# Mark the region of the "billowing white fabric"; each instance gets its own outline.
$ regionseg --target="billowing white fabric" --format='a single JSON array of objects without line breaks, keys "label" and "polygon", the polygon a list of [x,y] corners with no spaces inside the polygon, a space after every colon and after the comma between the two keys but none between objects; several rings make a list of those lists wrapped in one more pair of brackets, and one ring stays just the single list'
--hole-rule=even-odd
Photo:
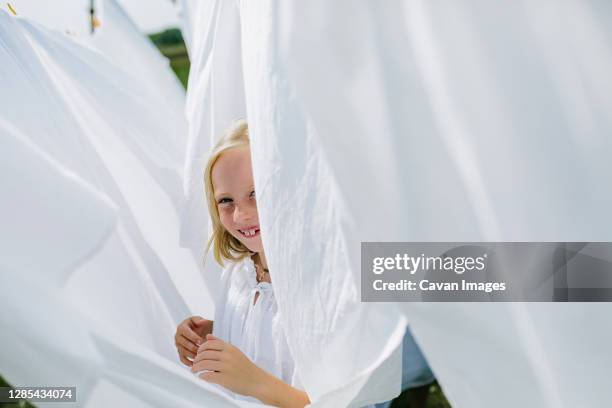
[{"label": "billowing white fabric", "polygon": [[[474,2],[436,3],[417,1],[377,8],[368,2],[319,2],[285,7],[281,26],[286,28],[279,52],[290,67],[291,83],[296,85],[296,96],[312,116],[321,143],[329,156],[342,150],[342,160],[330,160],[346,203],[359,228],[350,241],[385,240],[411,241],[546,240],[609,241],[612,237],[612,192],[607,186],[611,169],[612,82],[607,74],[612,67],[612,46],[608,22],[612,10],[599,1],[581,2],[483,4]],[[406,304],[402,306],[417,339],[454,407],[516,406],[572,407],[608,405],[612,397],[606,385],[607,348],[612,332],[602,318],[610,312],[610,304]],[[311,64],[314,55],[330,64]],[[359,259],[356,245],[350,259]],[[350,139],[352,148],[342,149]],[[376,218],[366,214],[385,214]]]},{"label": "billowing white fabric", "polygon": [[[145,86],[152,92],[158,93],[161,101],[166,102],[166,108],[171,110],[179,117],[184,117],[185,101],[185,92],[182,85],[170,68],[168,59],[161,55],[154,45],[140,30],[116,0],[104,0],[99,18],[101,25],[90,38],[92,45],[108,58],[114,61],[136,80],[144,82]],[[175,141],[183,154],[186,146],[186,120],[177,120],[173,125],[175,129],[174,137],[170,139]]]},{"label": "billowing white fabric", "polygon": [[[343,226],[348,217],[330,166],[330,158],[324,156],[312,122],[294,95],[294,87],[288,80],[285,64],[275,48],[280,38],[276,20],[277,11],[271,4],[253,4],[242,1],[243,60],[248,62],[249,69],[245,70],[247,106],[255,165],[255,178],[263,240],[271,270],[281,271],[273,276],[279,305],[299,375],[312,400],[331,406],[360,406],[389,399],[400,392],[401,357],[400,349],[406,323],[390,305],[360,303],[359,282],[350,272],[359,264],[359,257],[351,259],[348,245],[353,242],[355,232]],[[344,395],[343,399],[326,401],[324,396],[354,381],[369,383],[362,394],[357,395],[358,387]],[[386,360],[386,364],[376,372],[372,371]]]},{"label": "billowing white fabric", "polygon": [[[355,282],[359,277],[360,241],[466,241],[495,240],[610,241],[612,192],[609,188],[612,122],[612,34],[606,24],[612,11],[603,1],[539,3],[525,1],[488,4],[471,1],[435,3],[420,0],[382,4],[365,1],[241,2],[242,44],[234,52],[241,53],[262,233],[271,269],[280,272],[273,282],[291,350],[307,391],[315,400],[324,395],[346,404],[365,381],[369,372],[395,347],[394,312],[377,311],[372,305],[349,307],[358,297]],[[610,305],[567,304],[404,304],[397,309],[405,316],[454,407],[608,405],[612,399],[605,384],[609,362],[606,346],[612,332],[603,320]],[[366,340],[361,336],[365,321],[379,323]],[[373,379],[362,388],[363,401],[374,395]],[[356,366],[352,349],[365,352],[361,367]],[[241,79],[237,74],[233,85],[222,89],[233,94]],[[226,29],[236,21],[230,16],[221,25]],[[215,37],[215,46],[222,47],[223,38]],[[346,388],[325,394],[345,382]],[[365,320],[355,317],[370,311]],[[310,324],[315,315],[319,328]]]},{"label": "billowing white fabric", "polygon": [[[2,190],[4,199],[0,201],[0,223],[2,227],[2,256],[0,260],[0,268],[3,272],[12,273],[23,270],[31,271],[41,279],[41,283],[55,290],[64,283],[70,271],[99,248],[115,228],[117,210],[109,199],[85,183],[75,174],[62,167],[49,156],[19,134],[18,130],[3,118],[0,118],[2,157],[0,171],[2,175]],[[79,212],[73,215],[65,211],[67,207],[80,208]],[[57,242],[52,251],[48,249],[49,242]],[[25,251],[23,247],[27,247],[32,252]],[[58,190],[64,194],[57,195]],[[46,211],[40,211],[42,206]]]},{"label": "billowing white fabric", "polygon": [[[300,379],[313,401],[341,386],[346,388],[341,395],[329,395],[325,404],[332,406],[345,406],[359,391],[373,369],[385,361],[383,375],[372,379],[372,385],[364,398],[356,401],[356,405],[388,399],[400,392],[400,345],[405,325],[396,311],[384,307],[359,304],[355,281],[344,281],[344,274],[327,273],[329,281],[311,281],[311,275],[303,274],[302,279],[292,280],[292,291],[283,286],[277,297],[284,296],[284,302],[298,298],[295,307],[305,310],[299,321],[301,328],[290,335],[289,348],[301,347],[300,359],[296,361],[298,373],[301,377],[300,365],[306,365],[309,377]],[[187,114],[189,125],[189,142],[184,182],[188,204],[184,213],[181,244],[198,252],[205,244],[207,237],[207,211],[202,182],[202,171],[208,154],[213,144],[232,121],[245,116],[244,73],[254,72],[252,62],[243,63],[243,40],[238,3],[222,1],[190,2],[182,1],[184,10],[191,10],[196,16],[183,13],[192,64],[188,89]],[[346,332],[361,331],[360,324],[366,321],[376,321],[383,336],[379,337],[380,353],[374,361],[363,357],[360,353],[368,353],[367,346],[375,346],[376,341],[368,341],[368,336],[361,334],[362,343],[348,342],[353,347],[344,347],[344,336],[336,336],[328,330],[337,331],[342,324],[352,328]],[[297,262],[292,252],[298,249],[295,245],[311,245],[312,241],[283,240],[280,233],[278,245],[288,245],[284,262],[273,266],[274,270],[284,270],[295,274],[310,268],[318,269],[321,265]],[[286,174],[286,179],[272,181],[281,189],[297,187],[298,182],[290,167],[300,163],[288,163],[297,156],[286,152],[287,166],[278,175]],[[336,241],[329,249],[335,250],[341,247],[340,229],[334,229],[335,224],[326,224],[328,218],[310,219],[313,226],[327,225],[326,233]],[[340,297],[325,291],[340,282],[346,292]],[[210,265],[210,269],[205,272],[210,287],[219,273]],[[338,259],[329,259],[327,267],[344,268]],[[298,321],[289,322],[283,317],[286,330],[294,330]],[[309,290],[302,290],[311,287],[323,293],[321,302],[313,302],[319,295]],[[308,255],[311,262],[319,257],[314,245]],[[266,216],[266,202],[264,197],[263,211],[260,206],[260,221]],[[256,161],[260,154],[255,151],[257,140],[253,138],[253,154]],[[272,145],[268,154],[281,151]],[[275,288],[283,278],[281,273],[274,283]],[[265,244],[275,252],[274,244]],[[268,103],[261,108],[273,109]],[[258,188],[258,197],[265,193]],[[254,165],[257,178],[258,164]],[[284,279],[295,279],[292,274]],[[324,300],[331,296],[331,303]],[[318,203],[324,207],[328,202]],[[302,122],[295,124],[298,129]]]},{"label": "billowing white fabric", "polygon": [[[206,239],[201,172],[205,152],[232,119],[248,114],[261,225],[270,268],[278,272],[273,285],[289,347],[306,391],[319,406],[358,405],[391,397],[399,385],[398,350],[406,317],[453,407],[526,406],[561,407],[610,405],[608,345],[612,339],[609,304],[405,304],[395,308],[359,303],[358,280],[360,241],[573,240],[610,241],[612,192],[608,187],[612,152],[612,56],[611,9],[602,1],[537,3],[526,1],[489,4],[467,0],[441,3],[420,0],[383,4],[370,1],[246,2],[203,1],[191,26],[190,53],[194,63],[188,98],[189,141],[184,183],[188,204],[182,215],[180,175],[183,154],[170,139],[173,121],[156,94],[135,82],[105,57],[62,36],[0,11],[0,115],[2,134],[20,134],[19,160],[7,162],[7,172],[58,187],[57,194],[30,190],[0,177],[0,186],[27,201],[33,194],[57,200],[55,206],[39,201],[40,223],[27,223],[31,207],[8,204],[16,220],[0,233],[0,247],[11,248],[11,256],[2,251],[0,332],[2,373],[12,383],[76,383],[89,405],[104,404],[106,391],[115,400],[158,406],[230,406],[234,404],[178,365],[171,341],[175,323],[190,313],[213,310],[202,297],[207,288],[196,274],[199,250]],[[26,225],[43,239],[18,243]],[[54,240],[58,221],[67,222],[66,235]],[[181,241],[192,253],[177,248],[180,221]],[[179,291],[177,272],[189,283]],[[75,172],[84,182],[62,179]],[[44,258],[51,268],[41,272]],[[28,258],[39,250],[39,260]]]},{"label": "billowing white fabric", "polygon": [[41,1],[35,0],[2,0],[0,3],[0,8],[9,13],[8,3],[9,3],[19,16],[26,17],[44,25],[45,27],[75,36],[83,36],[90,33],[90,23],[89,6],[90,0],[56,0],[52,3],[52,7],[42,7]]},{"label": "billowing white fabric", "polygon": [[[327,163],[308,131],[307,121],[292,95],[292,88],[275,77],[284,70],[269,52],[277,33],[268,30],[270,4],[253,4],[241,15],[238,2],[212,1],[201,5],[192,27],[206,27],[205,33],[193,33],[190,52],[192,59],[187,106],[190,134],[185,183],[188,199],[196,198],[184,214],[184,238],[189,237],[198,249],[204,245],[205,205],[200,176],[213,139],[217,139],[232,120],[240,116],[245,90],[254,162],[254,171],[262,233],[271,269],[278,272],[274,275],[274,286],[281,316],[298,374],[312,401],[329,406],[346,406],[352,399],[357,406],[392,398],[400,392],[401,357],[400,348],[405,322],[392,306],[359,303],[358,283],[351,276],[344,231],[340,226],[341,204]],[[356,395],[368,379],[371,383],[362,396]],[[334,391],[344,386],[342,394]],[[202,222],[193,223],[201,216]],[[383,367],[372,374],[384,362]]]},{"label": "billowing white fabric", "polygon": [[[182,214],[181,245],[192,250],[194,256],[202,258],[204,250],[209,234],[209,217],[203,189],[203,172],[208,154],[227,126],[234,120],[245,116],[246,112],[242,82],[242,65],[240,53],[240,30],[238,10],[234,2],[214,2],[194,0],[181,1],[183,9],[184,24],[188,31],[184,35],[190,47],[190,77],[187,92],[186,114],[188,125],[188,139],[183,182],[186,204]],[[208,261],[205,266],[204,274],[208,285],[213,293],[218,293],[221,268],[213,261]]]},{"label": "billowing white fabric", "polygon": [[[296,87],[294,95],[313,122],[312,133],[325,153],[343,198],[345,214],[350,221],[349,246],[351,261],[359,263],[359,241],[411,241],[546,240],[610,241],[612,192],[608,187],[611,169],[612,82],[607,74],[612,68],[611,33],[607,24],[612,11],[604,2],[506,3],[412,1],[381,6],[372,2],[315,2],[278,5],[274,15],[278,30],[277,66],[287,66],[285,81]],[[607,406],[612,398],[605,384],[609,362],[607,348],[612,332],[602,318],[610,312],[609,304],[405,304],[401,307],[410,321],[414,333],[453,406],[464,407],[513,406]]]},{"label": "billowing white fabric", "polygon": [[[140,81],[150,92],[159,94],[161,102],[177,116],[181,118],[172,123],[176,137],[167,139],[176,144],[178,150],[184,155],[186,140],[186,121],[182,119],[184,115],[185,93],[182,85],[170,67],[168,59],[161,55],[156,48],[123,8],[124,0],[96,0],[95,5],[96,18],[99,24],[92,35],[90,28],[89,0],[57,0],[51,5],[43,5],[37,0],[14,0],[10,3],[19,16],[25,17],[47,27],[68,35],[78,42],[93,47],[99,51],[134,81]],[[159,8],[161,2],[173,12],[173,8],[165,4],[166,0],[149,0],[150,7]],[[8,11],[8,7],[1,1],[0,8]]]},{"label": "billowing white fabric", "polygon": [[[272,284],[257,281],[255,265],[249,256],[238,262],[227,262],[222,274],[220,289],[215,307],[215,316],[213,330],[213,334],[237,347],[252,361],[258,366],[287,383],[297,387],[301,387],[294,377],[294,366],[293,359],[288,349],[286,338],[280,318]],[[258,401],[253,398],[232,394],[235,398]]]},{"label": "billowing white fabric", "polygon": [[[141,89],[130,88],[129,83],[101,57],[55,34],[45,33],[31,24],[3,13],[2,40],[6,47],[2,67],[2,97],[3,115],[22,130],[35,144],[82,177],[103,188],[120,207],[121,225],[119,238],[129,243],[127,249],[140,254],[134,259],[145,266],[152,279],[166,284],[166,301],[176,320],[187,312],[185,304],[177,292],[172,300],[170,289],[173,285],[160,257],[173,251],[170,245],[164,250],[164,240],[169,232],[152,210],[151,195],[159,189],[157,205],[165,209],[158,212],[171,214],[173,204],[160,187],[172,188],[172,173],[168,169],[174,160],[171,155],[173,151],[162,137],[165,133],[163,121],[147,117],[146,111],[153,109],[137,99],[144,93]],[[97,285],[90,285],[89,289],[74,287],[75,292],[87,296],[92,292],[108,296],[121,286],[107,276],[100,277],[107,282],[109,293]],[[132,131],[117,119],[131,111],[150,126],[134,127]],[[113,82],[107,81],[98,72],[109,73],[104,70],[105,65],[115,77]],[[119,280],[121,269],[104,266],[105,274],[117,273]],[[104,302],[91,308],[103,314],[107,309]],[[172,347],[171,340],[166,340],[167,357],[171,357]],[[167,255],[168,262],[180,262],[180,257]],[[135,187],[145,188],[147,181],[149,190],[146,195]],[[117,173],[126,168],[132,171],[119,177]],[[124,316],[127,325],[133,320]],[[31,115],[37,115],[37,120],[31,120]],[[135,309],[123,305],[126,311]],[[111,314],[109,318],[121,321]],[[147,175],[147,169],[155,176]]]},{"label": "billowing white fabric", "polygon": [[[87,179],[105,186],[105,191],[112,191],[111,197],[120,196],[122,212],[128,233],[138,251],[145,254],[143,260],[153,278],[167,291],[165,300],[170,305],[175,321],[185,317],[186,310],[184,301],[178,293],[171,295],[173,285],[169,273],[173,273],[184,294],[197,308],[213,309],[212,299],[201,293],[203,285],[198,269],[198,260],[176,246],[178,214],[183,202],[178,171],[183,155],[175,141],[173,122],[181,120],[162,108],[154,103],[158,99],[96,52],[85,49],[59,33],[44,33],[23,19],[7,17],[7,25],[1,29],[7,30],[21,22],[22,35],[2,35],[8,49],[20,50],[3,64],[3,113],[43,149]],[[33,114],[38,116],[38,121],[29,120]],[[51,138],[49,128],[58,134]],[[122,174],[126,165],[131,171]],[[130,116],[130,121],[122,120],[126,115]],[[96,135],[105,135],[100,140]],[[56,119],[66,116],[65,120]]]},{"label": "billowing white fabric", "polygon": [[[3,159],[0,164],[3,176],[0,186],[4,192],[1,209],[0,291],[2,295],[0,318],[2,324],[0,356],[2,375],[13,384],[76,385],[78,406],[108,406],[109,400],[141,406],[201,406],[204,401],[206,406],[227,407],[236,406],[186,370],[162,358],[159,351],[153,352],[146,343],[146,335],[155,335],[157,328],[151,327],[139,336],[106,323],[70,304],[72,299],[61,287],[67,275],[81,275],[89,273],[87,264],[106,264],[106,272],[115,267],[121,268],[125,278],[135,271],[122,266],[124,259],[119,251],[105,252],[116,233],[118,209],[109,199],[45,153],[0,117],[0,137],[3,148]],[[32,257],[49,261],[44,265],[31,261]],[[119,310],[114,317],[121,318],[128,310]],[[163,315],[157,313],[156,318],[161,322]],[[77,306],[85,306],[87,302],[81,301]],[[105,306],[113,306],[107,298]],[[134,302],[144,302],[139,297]]]},{"label": "billowing white fabric", "polygon": [[[178,247],[179,209],[182,205],[179,174],[182,155],[173,140],[172,122],[176,119],[170,110],[155,108],[164,104],[140,83],[135,83],[105,57],[78,44],[69,37],[0,11],[0,113],[2,144],[2,207],[3,227],[1,237],[2,321],[1,374],[13,384],[77,385],[79,405],[108,406],[108,401],[137,406],[237,406],[212,386],[199,379],[179,363],[173,341],[176,324],[194,311],[214,309],[191,252]],[[10,148],[15,139],[27,147]]]},{"label": "billowing white fabric", "polygon": [[[87,38],[91,33],[90,6],[92,0],[55,0],[51,3],[38,0],[0,0],[0,9],[9,12],[9,3],[19,16],[26,17],[43,25],[48,28],[80,38]],[[131,16],[141,30],[148,32],[157,32],[165,29],[167,25],[173,25],[178,23],[178,13],[172,1],[164,0],[116,0],[119,5]],[[107,5],[105,0],[94,0],[94,7],[96,16],[102,28],[105,23],[104,15]]]},{"label": "billowing white fabric", "polygon": [[[197,9],[201,6],[210,7],[213,3],[209,1],[189,0],[178,0],[175,5],[180,24],[180,28],[189,54],[191,51],[192,46],[191,42],[195,37],[193,33],[197,28],[194,24],[196,20],[203,21],[201,17],[202,10]],[[191,55],[189,59],[193,59]]]}]

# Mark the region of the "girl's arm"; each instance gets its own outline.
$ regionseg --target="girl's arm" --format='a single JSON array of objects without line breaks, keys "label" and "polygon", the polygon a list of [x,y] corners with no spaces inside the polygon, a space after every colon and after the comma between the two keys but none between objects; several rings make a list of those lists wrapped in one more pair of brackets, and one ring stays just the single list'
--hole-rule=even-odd
[{"label": "girl's arm", "polygon": [[262,381],[260,385],[260,389],[255,391],[254,395],[250,395],[269,405],[286,408],[302,408],[311,403],[310,402],[308,395],[303,391],[297,389],[289,385],[278,378],[262,370],[267,378]]},{"label": "girl's arm", "polygon": [[209,334],[205,343],[200,346],[191,370],[195,373],[207,370],[199,375],[204,380],[221,385],[236,393],[253,397],[266,404],[286,408],[302,408],[310,403],[309,399],[306,393],[291,386],[257,366],[236,347],[214,336]]}]

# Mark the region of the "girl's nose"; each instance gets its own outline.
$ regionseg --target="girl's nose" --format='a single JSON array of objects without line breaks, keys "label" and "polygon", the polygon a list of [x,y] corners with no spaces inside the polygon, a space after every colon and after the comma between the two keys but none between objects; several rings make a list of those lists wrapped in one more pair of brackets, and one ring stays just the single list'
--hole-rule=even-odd
[{"label": "girl's nose", "polygon": [[251,208],[247,208],[244,206],[236,206],[234,212],[234,222],[237,223],[243,223],[255,219],[255,216],[256,212]]}]

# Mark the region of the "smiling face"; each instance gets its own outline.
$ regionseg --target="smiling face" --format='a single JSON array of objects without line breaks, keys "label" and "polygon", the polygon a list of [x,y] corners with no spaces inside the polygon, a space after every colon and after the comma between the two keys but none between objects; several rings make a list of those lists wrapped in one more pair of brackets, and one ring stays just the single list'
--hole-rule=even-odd
[{"label": "smiling face", "polygon": [[213,166],[211,174],[215,200],[221,223],[225,229],[251,251],[259,253],[263,251],[263,246],[261,240],[251,163],[250,150],[248,146],[229,149],[222,153]]}]

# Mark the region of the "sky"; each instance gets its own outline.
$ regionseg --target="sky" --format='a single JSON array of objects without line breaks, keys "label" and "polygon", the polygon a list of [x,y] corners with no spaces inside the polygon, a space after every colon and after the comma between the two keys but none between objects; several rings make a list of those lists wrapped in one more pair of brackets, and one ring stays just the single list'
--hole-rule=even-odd
[{"label": "sky", "polygon": [[[0,10],[8,11],[7,2],[14,8],[18,15],[30,18],[50,27],[64,31],[69,30],[75,33],[84,34],[89,33],[89,26],[88,13],[90,0],[0,0]],[[116,0],[127,12],[141,29],[147,33],[157,32],[169,27],[178,27],[178,21],[176,9],[171,0]],[[96,0],[97,7],[101,14],[103,11],[103,0]]]}]

